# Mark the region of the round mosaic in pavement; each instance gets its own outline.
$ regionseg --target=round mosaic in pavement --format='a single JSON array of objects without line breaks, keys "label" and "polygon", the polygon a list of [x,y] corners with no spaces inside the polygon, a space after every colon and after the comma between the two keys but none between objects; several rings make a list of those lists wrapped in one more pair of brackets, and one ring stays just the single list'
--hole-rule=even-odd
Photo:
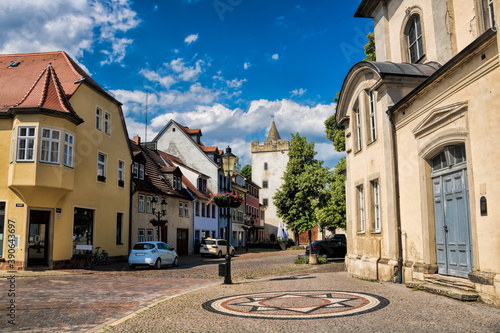
[{"label": "round mosaic in pavement", "polygon": [[352,316],[375,311],[388,305],[389,301],[383,297],[371,294],[354,292],[336,291],[281,291],[277,292],[258,293],[225,297],[210,301],[203,304],[203,308],[209,311],[225,315],[265,319],[313,319],[337,317]]}]

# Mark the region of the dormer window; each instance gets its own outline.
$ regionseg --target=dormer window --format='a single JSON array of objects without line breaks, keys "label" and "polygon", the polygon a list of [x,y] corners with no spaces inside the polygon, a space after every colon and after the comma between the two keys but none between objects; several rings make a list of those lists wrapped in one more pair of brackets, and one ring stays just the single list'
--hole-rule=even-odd
[{"label": "dormer window", "polygon": [[133,178],[138,178],[138,175],[139,165],[136,161],[135,163],[134,161],[132,170],[133,176]]},{"label": "dormer window", "polygon": [[175,190],[182,190],[182,181],[180,177],[174,175],[173,178],[173,186]]},{"label": "dormer window", "polygon": [[420,16],[417,14],[413,14],[410,18],[407,25],[405,30],[405,34],[407,38],[407,43],[409,59],[410,63],[416,63],[424,56],[425,52],[423,43],[423,39],[421,23]]},{"label": "dormer window", "polygon": [[139,164],[139,179],[144,180],[145,172],[144,166],[143,164]]}]

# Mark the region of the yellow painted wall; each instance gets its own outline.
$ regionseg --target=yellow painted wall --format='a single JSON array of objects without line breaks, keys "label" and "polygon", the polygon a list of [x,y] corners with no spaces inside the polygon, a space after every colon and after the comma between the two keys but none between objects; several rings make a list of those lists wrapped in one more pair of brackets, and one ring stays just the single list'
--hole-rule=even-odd
[{"label": "yellow painted wall", "polygon": [[[17,251],[16,260],[26,261],[27,231],[29,209],[46,210],[51,211],[49,246],[49,267],[54,262],[59,262],[71,259],[73,255],[73,231],[74,211],[76,207],[94,210],[94,245],[106,250],[110,256],[127,256],[129,247],[128,241],[129,225],[130,184],[130,171],[131,159],[127,134],[122,122],[119,105],[87,86],[83,84],[71,98],[70,102],[74,109],[84,122],[77,126],[66,119],[44,115],[20,115],[13,119],[0,119],[0,201],[7,201],[5,220],[14,220],[17,226],[16,234],[20,236],[20,247]],[[34,163],[10,163],[12,128],[20,125],[24,126],[32,125],[37,127],[36,136],[40,137],[40,128],[47,127],[69,132],[75,136],[74,157],[74,168],[63,167],[63,137],[60,146],[60,164],[56,165],[39,162],[39,140],[36,144],[37,152]],[[111,129],[109,136],[95,128],[95,111],[97,106],[111,115]],[[97,157],[98,151],[107,155],[106,172],[107,179],[105,183],[97,181]],[[116,225],[117,213],[122,213],[122,245],[116,245]],[[124,187],[118,187],[118,160],[124,161]],[[8,246],[4,241],[4,254]],[[23,204],[23,207],[16,207],[16,204]],[[55,211],[60,208],[60,213]],[[22,266],[26,268],[26,262]]]}]

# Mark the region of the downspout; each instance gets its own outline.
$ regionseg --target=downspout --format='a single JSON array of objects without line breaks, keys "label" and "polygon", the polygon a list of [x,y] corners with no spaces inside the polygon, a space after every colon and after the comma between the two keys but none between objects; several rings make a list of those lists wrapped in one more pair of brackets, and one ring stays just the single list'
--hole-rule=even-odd
[{"label": "downspout", "polygon": [[393,113],[390,106],[386,112],[389,118],[391,125],[391,135],[393,155],[394,181],[395,194],[396,222],[397,229],[396,231],[398,252],[397,265],[397,283],[399,284],[403,283],[403,255],[402,236],[401,223],[400,200],[399,173],[398,166],[398,155],[397,151],[396,130],[395,121]]}]

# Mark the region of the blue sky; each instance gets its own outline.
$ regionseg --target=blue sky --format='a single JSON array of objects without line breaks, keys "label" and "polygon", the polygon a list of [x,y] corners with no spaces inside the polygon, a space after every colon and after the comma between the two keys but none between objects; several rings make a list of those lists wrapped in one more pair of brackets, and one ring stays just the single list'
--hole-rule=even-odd
[{"label": "blue sky", "polygon": [[289,139],[291,133],[298,133],[316,143],[317,158],[325,161],[325,165],[333,167],[342,154],[334,151],[330,142],[325,138],[324,121],[334,110],[333,98],[340,89],[345,75],[354,64],[364,58],[363,45],[367,43],[366,34],[374,29],[371,21],[352,17],[360,1],[302,0],[99,0],[3,0],[0,4],[0,53],[19,53],[64,50],[86,69],[95,80],[122,102],[129,135],[145,137],[147,99],[148,140],[153,139],[157,132],[171,119],[191,128],[202,128],[204,145],[216,145],[223,149],[229,144],[242,159],[242,166],[250,162],[250,141],[264,141],[273,116],[282,138]]}]

